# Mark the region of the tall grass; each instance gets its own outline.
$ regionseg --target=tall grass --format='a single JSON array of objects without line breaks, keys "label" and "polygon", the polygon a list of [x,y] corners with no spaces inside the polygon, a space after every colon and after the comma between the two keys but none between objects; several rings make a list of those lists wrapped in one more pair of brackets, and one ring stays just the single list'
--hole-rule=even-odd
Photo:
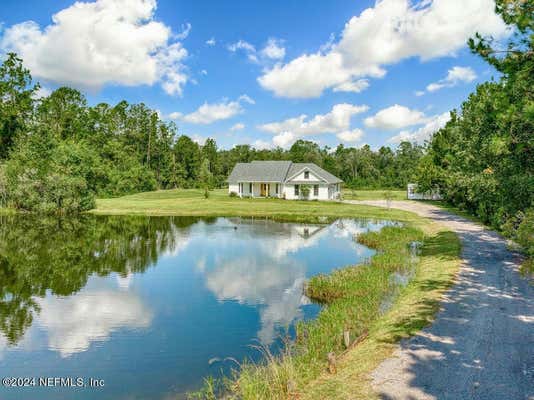
[{"label": "tall grass", "polygon": [[[319,275],[311,279],[306,288],[306,294],[312,299],[325,305],[316,320],[297,323],[295,341],[287,344],[279,355],[273,355],[268,348],[262,348],[264,362],[258,363],[243,363],[230,379],[225,379],[221,391],[226,399],[285,399],[298,398],[299,392],[308,383],[320,375],[328,366],[327,357],[329,353],[338,355],[346,350],[343,336],[348,330],[352,343],[366,331],[371,323],[381,314],[381,305],[393,289],[391,274],[411,268],[412,258],[409,246],[411,242],[423,240],[424,235],[421,230],[410,227],[384,227],[381,231],[365,233],[358,237],[359,242],[379,251],[371,259],[369,263],[337,270],[327,275]],[[210,399],[222,395],[214,390],[205,394],[206,387],[195,394],[196,398]]]}]

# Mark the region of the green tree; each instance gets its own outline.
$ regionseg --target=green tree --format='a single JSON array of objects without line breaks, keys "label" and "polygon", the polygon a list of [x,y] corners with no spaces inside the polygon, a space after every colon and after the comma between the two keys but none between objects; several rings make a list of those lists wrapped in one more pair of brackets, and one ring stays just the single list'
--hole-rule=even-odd
[{"label": "green tree", "polygon": [[32,115],[34,103],[33,98],[35,94],[39,89],[39,85],[32,85],[32,79],[29,70],[23,67],[22,60],[13,53],[8,53],[6,58],[0,66],[0,161],[7,158],[9,152],[13,146],[18,135],[27,133],[28,127],[28,123],[32,120],[31,115]]},{"label": "green tree", "polygon": [[210,170],[210,162],[206,157],[202,162],[201,167],[199,173],[199,180],[201,187],[206,189],[207,190],[211,190],[213,186],[213,175]]},{"label": "green tree", "polygon": [[175,161],[183,167],[185,171],[185,176],[189,186],[194,186],[200,170],[200,150],[197,143],[187,136],[183,135],[179,137],[174,146]]}]

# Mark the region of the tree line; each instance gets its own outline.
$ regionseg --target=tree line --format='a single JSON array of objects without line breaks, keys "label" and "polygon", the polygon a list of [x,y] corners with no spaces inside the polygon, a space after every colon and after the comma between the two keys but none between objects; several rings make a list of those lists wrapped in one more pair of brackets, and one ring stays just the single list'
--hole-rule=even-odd
[{"label": "tree line", "polygon": [[420,162],[417,173],[419,186],[422,190],[439,189],[448,202],[477,216],[483,221],[503,231],[523,245],[534,258],[534,2],[517,0],[497,0],[496,11],[510,27],[514,33],[506,43],[498,43],[478,35],[468,41],[469,47],[500,73],[500,79],[479,85],[459,109],[451,112],[451,119],[444,128],[433,135]]},{"label": "tree line", "polygon": [[157,112],[142,104],[132,104],[122,101],[115,105],[101,103],[91,107],[82,93],[72,88],[61,87],[44,97],[39,96],[39,83],[34,83],[30,74],[16,54],[8,53],[0,68],[0,207],[11,207],[21,210],[63,214],[88,210],[94,207],[95,198],[115,196],[159,189],[203,187],[225,187],[226,179],[236,163],[257,160],[290,160],[294,162],[313,162],[344,180],[349,187],[368,188],[402,188],[413,178],[418,161],[424,155],[424,147],[404,141],[395,151],[385,146],[374,152],[369,146],[356,148],[340,145],[334,149],[322,147],[311,141],[298,140],[290,149],[256,149],[248,145],[238,145],[229,150],[219,149],[215,140],[210,138],[200,145],[185,135],[179,135],[176,124],[164,120]]}]

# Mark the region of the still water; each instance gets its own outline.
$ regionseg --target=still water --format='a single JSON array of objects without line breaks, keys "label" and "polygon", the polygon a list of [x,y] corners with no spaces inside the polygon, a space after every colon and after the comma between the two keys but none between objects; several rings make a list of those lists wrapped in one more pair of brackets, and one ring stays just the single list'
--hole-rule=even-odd
[{"label": "still water", "polygon": [[[0,218],[0,377],[84,378],[84,384],[92,377],[105,385],[98,388],[0,387],[0,399],[182,399],[185,392],[198,389],[204,376],[217,375],[235,366],[235,360],[258,359],[259,353],[251,346],[260,343],[275,347],[283,334],[290,332],[296,321],[315,317],[320,309],[302,294],[303,283],[311,276],[365,260],[374,252],[355,242],[354,235],[369,230],[379,230],[386,222],[362,220],[340,220],[328,225],[309,225],[237,218],[129,217],[102,217],[88,216],[77,219],[40,219],[18,216]],[[23,382],[37,387],[40,382]]]}]

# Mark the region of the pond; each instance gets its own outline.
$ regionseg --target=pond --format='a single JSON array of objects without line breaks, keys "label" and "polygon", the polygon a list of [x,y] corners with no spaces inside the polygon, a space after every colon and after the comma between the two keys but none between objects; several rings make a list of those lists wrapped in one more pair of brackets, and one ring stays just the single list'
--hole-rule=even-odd
[{"label": "pond", "polygon": [[[370,230],[378,230],[388,222],[363,220],[341,220],[325,225],[282,223],[262,219],[165,217],[108,217],[86,216],[74,219],[37,218],[22,216],[0,217],[0,377],[35,377],[38,382],[25,382],[30,387],[18,388],[0,387],[0,399],[182,399],[186,392],[199,388],[205,376],[226,373],[244,358],[256,360],[261,356],[254,346],[261,343],[276,350],[282,336],[290,334],[296,321],[314,318],[321,309],[303,295],[303,284],[310,276],[364,261],[375,253],[353,240],[356,234]],[[48,388],[40,378],[73,378],[72,387],[57,387],[70,382],[47,381]],[[90,377],[101,387],[85,387]],[[84,378],[83,386],[78,388],[76,378]]]}]

